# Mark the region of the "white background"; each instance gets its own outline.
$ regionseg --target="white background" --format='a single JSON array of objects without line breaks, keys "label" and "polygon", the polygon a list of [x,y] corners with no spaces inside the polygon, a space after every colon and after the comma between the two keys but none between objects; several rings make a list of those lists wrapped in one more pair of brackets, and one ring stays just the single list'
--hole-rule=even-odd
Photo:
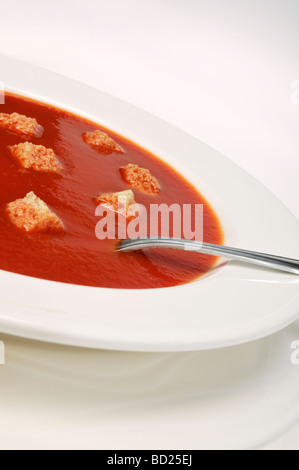
[{"label": "white background", "polygon": [[291,104],[291,84],[299,78],[299,2],[294,0],[52,0],[1,0],[0,52],[21,58],[85,82],[139,106],[171,122],[209,144],[243,166],[269,188],[299,217],[299,199],[298,182],[299,164],[298,145],[299,107]]},{"label": "white background", "polygon": [[[299,79],[299,0],[84,0],[0,0],[0,53],[13,56],[61,73],[96,87],[152,112],[192,134],[238,163],[261,181],[286,204],[299,219],[299,196],[298,185],[299,163],[299,106],[291,103],[292,83]],[[279,442],[278,446],[294,445],[299,439],[299,430]]]}]

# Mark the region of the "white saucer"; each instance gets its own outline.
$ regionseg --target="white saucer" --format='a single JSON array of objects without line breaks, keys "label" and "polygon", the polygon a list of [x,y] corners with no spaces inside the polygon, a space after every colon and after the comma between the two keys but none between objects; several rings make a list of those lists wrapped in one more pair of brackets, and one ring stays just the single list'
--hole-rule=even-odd
[{"label": "white saucer", "polygon": [[[290,324],[299,314],[299,277],[252,267],[230,263],[202,279],[183,286],[166,289],[130,290],[88,288],[45,281],[0,271],[0,330],[6,333],[45,341],[86,347],[136,351],[185,351],[216,348],[250,341],[270,334]],[[258,251],[299,258],[299,224],[286,208],[256,180],[229,160],[185,133],[143,111],[89,87],[53,73],[1,56],[1,79],[9,89],[61,106],[87,116],[141,144],[175,167],[197,187],[213,205],[219,215],[225,231],[226,243]]]},{"label": "white saucer", "polygon": [[299,419],[299,367],[291,364],[291,343],[299,338],[299,323],[297,322],[285,330],[265,339],[239,346],[213,351],[174,353],[126,353],[91,350],[39,343],[12,337],[1,336],[6,346],[6,366],[0,366],[1,375],[0,408],[1,421],[0,449],[126,449],[255,449],[280,436]]}]

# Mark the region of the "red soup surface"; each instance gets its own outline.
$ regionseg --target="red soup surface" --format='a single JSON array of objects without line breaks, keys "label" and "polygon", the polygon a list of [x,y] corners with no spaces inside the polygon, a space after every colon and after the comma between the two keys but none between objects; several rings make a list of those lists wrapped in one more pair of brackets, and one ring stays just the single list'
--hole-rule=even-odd
[{"label": "red soup surface", "polygon": [[[39,125],[43,126],[44,132],[41,137],[28,137],[0,127],[0,157],[1,161],[0,180],[0,240],[1,246],[0,269],[29,276],[60,282],[99,287],[140,289],[169,287],[190,282],[208,272],[215,265],[215,257],[169,250],[148,250],[140,252],[122,253],[115,251],[116,242],[111,240],[98,240],[95,235],[95,227],[99,220],[95,213],[95,197],[100,194],[132,189],[136,202],[142,204],[148,208],[150,204],[204,204],[204,242],[222,243],[222,230],[215,214],[205,199],[182,177],[173,169],[152,154],[130,141],[85,119],[60,109],[26,98],[6,93],[6,103],[0,106],[0,113],[10,114],[15,113],[36,119]],[[60,233],[49,233],[27,232],[19,229],[9,219],[6,212],[7,204],[24,197],[32,190],[63,222],[65,230]],[[62,172],[50,173],[21,168],[12,157],[8,147],[28,141],[52,149],[62,165]],[[152,196],[131,187],[123,180],[120,169],[129,164],[135,164],[150,171],[159,180],[160,192]],[[107,132],[124,151],[102,152],[86,143],[82,136],[97,129]]]}]

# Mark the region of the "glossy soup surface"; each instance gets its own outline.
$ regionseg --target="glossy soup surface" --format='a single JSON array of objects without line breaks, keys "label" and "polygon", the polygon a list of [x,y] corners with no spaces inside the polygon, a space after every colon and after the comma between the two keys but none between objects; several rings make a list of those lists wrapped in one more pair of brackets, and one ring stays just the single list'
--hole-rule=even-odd
[{"label": "glossy soup surface", "polygon": [[[10,114],[14,112],[35,118],[45,129],[41,138],[25,138],[0,128],[0,240],[1,246],[0,269],[49,280],[82,285],[117,288],[152,288],[173,286],[189,282],[206,273],[215,263],[214,257],[169,250],[151,250],[126,254],[115,252],[115,240],[98,240],[95,235],[95,227],[99,219],[95,214],[94,198],[99,194],[132,189],[122,180],[120,168],[132,163],[148,169],[158,179],[161,189],[159,195],[151,196],[134,189],[135,201],[148,207],[150,203],[204,204],[204,241],[221,244],[222,234],[217,218],[209,205],[193,187],[169,166],[142,148],[111,131],[106,131],[124,149],[124,153],[101,154],[98,150],[87,145],[81,136],[86,132],[102,128],[95,124],[65,111],[25,98],[7,94],[5,104],[0,106],[0,112]],[[63,220],[65,230],[62,234],[28,233],[19,230],[9,221],[5,212],[6,204],[24,196],[32,190]],[[62,174],[49,174],[19,168],[8,152],[7,146],[27,141],[53,149],[63,166]]]}]

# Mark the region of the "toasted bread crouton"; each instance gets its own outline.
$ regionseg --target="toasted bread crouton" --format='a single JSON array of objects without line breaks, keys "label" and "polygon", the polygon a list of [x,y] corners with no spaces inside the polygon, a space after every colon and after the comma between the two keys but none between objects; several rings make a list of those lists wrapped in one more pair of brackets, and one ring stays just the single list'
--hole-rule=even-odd
[{"label": "toasted bread crouton", "polygon": [[98,205],[102,205],[113,211],[130,218],[136,214],[131,212],[130,213],[130,209],[135,203],[134,193],[130,190],[114,193],[108,193],[97,196],[95,201]]},{"label": "toasted bread crouton", "polygon": [[7,129],[7,130],[12,131],[24,136],[35,137],[41,137],[44,131],[43,127],[39,125],[35,118],[26,117],[17,113],[10,114],[0,113],[0,127]]},{"label": "toasted bread crouton", "polygon": [[120,169],[121,174],[124,181],[128,184],[134,188],[146,193],[151,194],[156,194],[160,192],[160,187],[158,181],[155,177],[151,175],[150,170],[142,168],[137,165],[133,164],[129,164],[125,167]]},{"label": "toasted bread crouton", "polygon": [[62,168],[54,153],[53,149],[48,149],[41,145],[35,145],[28,142],[20,143],[20,144],[8,147],[9,150],[13,158],[16,160],[20,167],[27,169],[31,168],[31,169],[42,172],[55,173],[61,172]]},{"label": "toasted bread crouton", "polygon": [[123,153],[123,149],[108,135],[104,132],[99,130],[94,130],[96,131],[84,133],[83,136],[84,142],[91,146],[95,147],[100,150],[104,153],[110,153],[114,152]]},{"label": "toasted bread crouton", "polygon": [[6,205],[6,212],[10,220],[17,228],[26,232],[59,232],[63,230],[63,224],[59,217],[49,209],[45,203],[32,192],[29,192],[24,199],[19,199]]}]

